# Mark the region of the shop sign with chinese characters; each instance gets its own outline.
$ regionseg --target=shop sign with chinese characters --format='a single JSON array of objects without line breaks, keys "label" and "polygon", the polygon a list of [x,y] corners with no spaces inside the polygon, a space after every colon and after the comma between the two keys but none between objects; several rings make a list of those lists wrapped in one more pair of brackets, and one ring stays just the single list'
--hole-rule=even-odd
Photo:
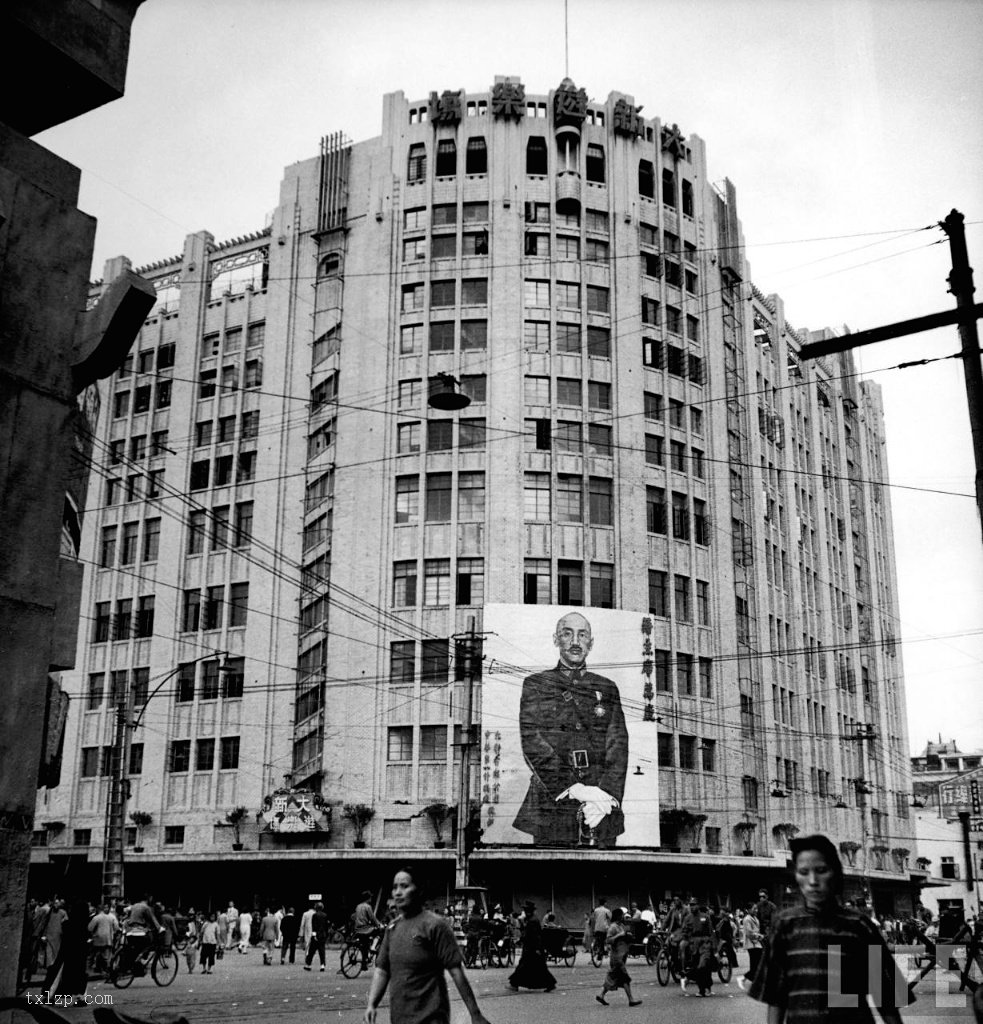
[{"label": "shop sign with chinese characters", "polygon": [[263,805],[263,817],[267,824],[267,831],[281,833],[300,833],[327,830],[329,823],[322,825],[318,820],[326,811],[320,795],[310,790],[279,789],[265,797]]},{"label": "shop sign with chinese characters", "polygon": [[953,818],[967,813],[978,817],[981,813],[980,785],[983,780],[983,769],[979,769],[941,783],[939,787],[940,810],[944,817]]}]

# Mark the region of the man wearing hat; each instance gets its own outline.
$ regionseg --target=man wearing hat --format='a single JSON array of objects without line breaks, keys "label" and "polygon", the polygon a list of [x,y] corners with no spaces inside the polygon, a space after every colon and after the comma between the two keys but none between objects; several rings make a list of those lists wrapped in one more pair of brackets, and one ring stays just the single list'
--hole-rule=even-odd
[{"label": "man wearing hat", "polygon": [[613,847],[625,828],[622,806],[628,762],[628,735],[617,683],[586,669],[586,660],[594,644],[590,624],[582,614],[571,611],[559,620],[552,640],[560,654],[556,668],[526,676],[521,692],[519,722],[523,754],[531,772],[528,791],[514,822],[515,828],[531,834],[536,845]]},{"label": "man wearing hat", "polygon": [[353,923],[356,936],[362,955],[362,964],[363,970],[368,969],[368,955],[373,937],[384,927],[378,920],[371,905],[372,893],[366,889],[361,895],[361,902],[356,906]]},{"label": "man wearing hat", "polygon": [[766,936],[770,933],[773,919],[777,911],[776,905],[769,899],[767,890],[762,888],[759,892],[758,896],[758,900],[755,906],[755,913],[759,923],[759,929],[762,935]]},{"label": "man wearing hat", "polygon": [[517,992],[520,987],[532,989],[543,989],[550,993],[556,986],[556,980],[546,966],[546,955],[543,943],[541,924],[535,913],[535,904],[528,899],[523,905],[524,926],[522,944],[522,953],[516,969],[509,978],[509,984],[512,990]]}]

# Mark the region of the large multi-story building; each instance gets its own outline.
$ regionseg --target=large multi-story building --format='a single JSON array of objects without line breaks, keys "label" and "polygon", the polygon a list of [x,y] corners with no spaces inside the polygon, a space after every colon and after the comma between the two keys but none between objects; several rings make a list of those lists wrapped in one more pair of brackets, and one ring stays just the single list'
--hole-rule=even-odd
[{"label": "large multi-story building", "polygon": [[[160,297],[130,361],[105,390],[93,457],[101,497],[87,510],[83,551],[89,562],[67,758],[62,785],[45,799],[67,828],[36,843],[72,846],[98,863],[105,834],[118,841],[120,801],[105,832],[116,717],[127,723],[125,809],[151,815],[127,826],[127,876],[196,903],[262,892],[296,898],[320,890],[330,861],[333,891],[380,881],[407,855],[431,861],[435,876],[452,885],[456,855],[437,842],[424,807],[482,798],[493,708],[483,707],[479,643],[486,604],[580,606],[638,612],[651,624],[646,718],[657,731],[657,757],[631,767],[647,777],[663,823],[658,847],[476,846],[469,871],[504,901],[547,892],[572,923],[599,890],[641,900],[675,890],[740,897],[783,878],[787,837],[819,829],[848,844],[849,884],[901,909],[910,896],[903,849],[911,847],[910,784],[890,506],[879,388],[857,378],[848,356],[805,363],[780,299],[751,284],[732,184],[711,185],[703,140],[640,114],[633,98],[616,92],[598,104],[567,80],[547,95],[528,96],[516,78],[500,78],[489,93],[444,92],[410,103],[401,92],[385,96],[382,135],[356,144],[328,136],[317,157],[288,167],[271,224],[252,235],[217,245],[205,231],[188,237],[183,254],[142,269]],[[470,401],[458,411],[431,407],[431,393],[452,390]]]}]

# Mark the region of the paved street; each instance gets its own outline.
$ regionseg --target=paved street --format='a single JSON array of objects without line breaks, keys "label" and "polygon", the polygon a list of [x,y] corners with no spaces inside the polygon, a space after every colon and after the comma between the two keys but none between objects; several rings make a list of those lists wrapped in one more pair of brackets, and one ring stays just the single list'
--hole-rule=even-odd
[{"label": "paved street", "polygon": [[[118,1009],[160,1021],[165,1013],[184,1013],[193,1024],[214,1024],[232,1021],[243,1024],[279,1019],[288,1024],[323,1024],[327,1021],[354,1024],[362,1018],[369,981],[368,974],[350,981],[338,973],[338,951],[330,950],[326,973],[302,971],[301,964],[264,967],[260,951],[254,949],[242,956],[234,952],[217,964],[214,975],[188,974],[182,960],[182,972],[169,988],[157,988],[150,978],[136,979],[129,989],[120,991],[103,982],[92,982],[88,993],[97,997],[110,996]],[[494,969],[468,971],[482,1008],[492,1024],[577,1024],[586,1020],[616,1024],[657,1020],[688,1022],[704,1021],[725,1024],[763,1024],[766,1009],[743,994],[735,984],[715,985],[712,997],[684,996],[677,986],[659,987],[654,968],[635,958],[629,963],[636,995],[644,1000],[643,1007],[628,1009],[623,992],[610,993],[611,1007],[606,1009],[594,1002],[603,976],[581,952],[575,968],[551,967],[559,985],[551,995],[537,992],[512,993],[507,986],[508,970]],[[936,1005],[931,975],[918,986],[918,1003],[904,1014],[906,1024],[973,1019],[967,1003],[959,993],[946,997],[957,1006]],[[453,1024],[466,1024],[468,1019],[452,985]],[[92,1021],[90,1010],[79,1007],[61,1011],[72,1022]],[[383,1024],[389,1024],[385,1007],[380,1017]],[[742,951],[740,971],[747,963]]]}]

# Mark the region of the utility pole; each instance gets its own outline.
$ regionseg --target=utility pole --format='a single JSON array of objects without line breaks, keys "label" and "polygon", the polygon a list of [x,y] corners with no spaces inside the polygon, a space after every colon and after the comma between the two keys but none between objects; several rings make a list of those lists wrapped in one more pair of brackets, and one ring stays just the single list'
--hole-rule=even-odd
[{"label": "utility pole", "polygon": [[949,239],[952,269],[948,279],[951,293],[955,296],[960,316],[958,324],[975,461],[975,490],[978,510],[983,530],[983,373],[973,299],[974,289],[972,269],[969,265],[964,228],[964,216],[954,208],[941,225]]},{"label": "utility pole", "polygon": [[469,620],[466,681],[461,725],[459,795],[457,810],[456,856],[456,886],[460,888],[469,885],[469,875],[468,852],[466,842],[466,832],[470,817],[470,790],[471,740],[475,647],[475,617],[470,615]]},{"label": "utility pole", "polygon": [[972,269],[969,265],[964,229],[964,216],[954,209],[939,225],[949,238],[952,267],[948,280],[950,293],[956,297],[957,309],[951,310],[822,341],[803,345],[798,353],[802,359],[812,359],[853,349],[865,345],[954,324],[958,324],[975,461],[975,490],[981,528],[983,532],[983,375],[976,322],[983,314],[983,304],[973,302],[974,290]]}]

